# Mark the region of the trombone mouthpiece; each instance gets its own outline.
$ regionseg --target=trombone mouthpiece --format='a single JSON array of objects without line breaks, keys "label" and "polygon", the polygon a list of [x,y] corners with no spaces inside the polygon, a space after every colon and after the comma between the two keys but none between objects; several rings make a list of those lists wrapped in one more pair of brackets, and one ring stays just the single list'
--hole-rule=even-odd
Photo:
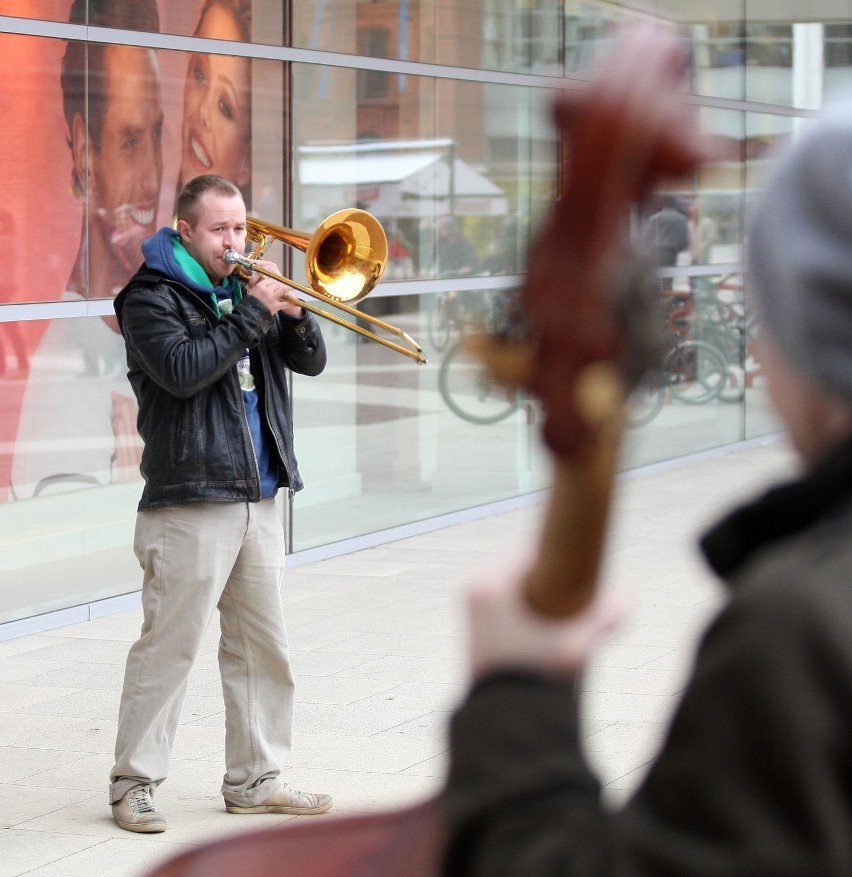
[{"label": "trombone mouthpiece", "polygon": [[233,249],[229,249],[224,252],[223,258],[226,263],[233,264],[241,264],[241,259],[238,252]]}]

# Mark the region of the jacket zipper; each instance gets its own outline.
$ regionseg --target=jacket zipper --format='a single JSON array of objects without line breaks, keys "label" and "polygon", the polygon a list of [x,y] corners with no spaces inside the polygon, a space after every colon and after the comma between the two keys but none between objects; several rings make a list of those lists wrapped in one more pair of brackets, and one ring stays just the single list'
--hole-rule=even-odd
[{"label": "jacket zipper", "polygon": [[232,372],[235,376],[239,397],[243,407],[243,420],[244,432],[248,440],[248,444],[251,449],[254,466],[256,485],[256,494],[259,501],[262,497],[262,487],[256,448],[248,421],[245,405],[245,401],[242,388],[239,382],[239,374],[235,363]]}]

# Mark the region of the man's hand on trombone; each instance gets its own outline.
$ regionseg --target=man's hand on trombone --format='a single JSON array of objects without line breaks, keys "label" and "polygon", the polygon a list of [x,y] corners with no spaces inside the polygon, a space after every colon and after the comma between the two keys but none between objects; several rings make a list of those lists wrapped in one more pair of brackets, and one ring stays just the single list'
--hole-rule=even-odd
[{"label": "man's hand on trombone", "polygon": [[[296,295],[294,290],[282,282],[253,270],[247,283],[248,294],[260,299],[273,314],[280,312],[292,318],[300,319],[305,315],[305,311]],[[255,260],[255,264],[266,270],[281,275],[280,270],[276,264],[269,260]]]}]

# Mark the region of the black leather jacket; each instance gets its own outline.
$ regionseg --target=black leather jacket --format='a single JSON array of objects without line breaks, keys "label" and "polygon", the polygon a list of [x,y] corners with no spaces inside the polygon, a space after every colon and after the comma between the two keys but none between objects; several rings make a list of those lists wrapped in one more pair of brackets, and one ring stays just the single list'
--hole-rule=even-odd
[{"label": "black leather jacket", "polygon": [[140,470],[146,482],[138,509],[205,501],[259,501],[261,497],[258,468],[244,408],[236,365],[248,347],[260,399],[260,407],[277,451],[280,472],[279,485],[295,491],[303,487],[294,452],[287,370],[311,376],[321,374],[326,364],[326,348],[317,322],[309,312],[301,321],[270,313],[262,302],[247,294],[226,319],[219,319],[210,302],[189,287],[143,266],[115,299],[115,309],[126,346],[129,379],[139,404],[138,430],[145,443]]}]

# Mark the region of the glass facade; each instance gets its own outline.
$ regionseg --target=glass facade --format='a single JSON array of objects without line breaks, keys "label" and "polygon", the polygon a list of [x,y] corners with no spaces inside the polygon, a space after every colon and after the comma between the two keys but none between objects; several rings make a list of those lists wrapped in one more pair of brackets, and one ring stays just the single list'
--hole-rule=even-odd
[{"label": "glass facade", "polygon": [[[0,88],[3,115],[0,154],[9,172],[0,208],[0,233],[6,254],[0,291],[0,625],[132,593],[141,585],[130,545],[140,484],[134,403],[111,301],[141,261],[140,242],[170,220],[181,183],[202,172],[219,172],[241,187],[251,215],[310,235],[326,216],[344,207],[363,207],[381,220],[391,244],[385,276],[359,310],[407,332],[424,347],[426,366],[330,321],[323,321],[330,364],[321,378],[293,380],[296,445],[306,489],[281,503],[293,563],[504,504],[527,501],[549,483],[549,462],[539,443],[538,404],[489,387],[457,343],[474,325],[501,326],[521,279],[528,239],[553,198],[558,147],[548,110],[553,88],[580,79],[620,19],[636,15],[676,22],[689,42],[691,98],[700,127],[719,142],[719,159],[657,198],[636,219],[636,233],[658,244],[659,274],[671,354],[634,400],[623,465],[630,468],[734,443],[776,431],[751,345],[755,329],[741,264],[745,217],[777,143],[796,133],[830,93],[851,78],[852,10],[838,16],[837,4],[736,3],[558,0],[189,0],[175,5],[156,0],[0,0],[0,52],[9,72]],[[276,243],[268,252],[288,277],[308,282],[302,252]],[[663,247],[662,227],[680,239]]]}]

